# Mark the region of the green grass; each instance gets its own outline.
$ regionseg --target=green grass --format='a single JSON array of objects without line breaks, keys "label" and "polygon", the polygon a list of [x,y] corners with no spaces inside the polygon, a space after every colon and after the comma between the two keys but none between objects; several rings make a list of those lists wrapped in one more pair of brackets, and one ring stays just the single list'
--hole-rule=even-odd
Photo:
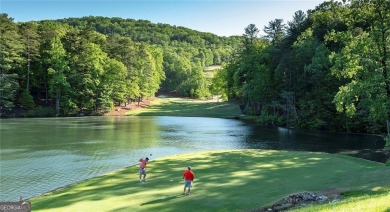
[{"label": "green grass", "polygon": [[[100,177],[85,181],[75,185],[41,196],[32,199],[32,211],[193,211],[237,211],[257,209],[275,202],[292,193],[307,191],[319,191],[334,189],[341,191],[365,190],[390,189],[390,169],[383,164],[356,158],[334,154],[288,151],[258,150],[236,150],[232,151],[214,151],[171,156],[151,161],[148,167],[148,175],[149,181],[145,183],[138,183],[138,168],[134,166]],[[183,186],[181,179],[182,173],[188,165],[192,166],[196,176],[194,186],[190,196],[182,196]],[[383,192],[375,196],[388,202],[389,195]]]},{"label": "green grass", "polygon": [[[340,155],[304,152],[285,151],[249,150],[235,150],[197,153],[173,156],[159,159],[149,164],[148,182],[143,184],[138,182],[138,168],[134,166],[100,177],[94,178],[66,188],[41,196],[32,199],[32,211],[193,211],[237,211],[257,209],[276,202],[290,194],[306,191],[315,191],[336,190],[340,192],[345,192],[343,200],[339,202],[312,206],[296,209],[301,211],[390,211],[388,204],[390,196],[390,169],[383,164],[351,157]],[[217,117],[226,118],[237,118],[244,119],[248,117],[242,115],[237,105],[226,102],[212,102],[178,98],[162,98],[154,101],[148,108],[131,111],[126,115],[161,116]],[[190,196],[181,196],[183,186],[181,175],[187,165],[191,165],[195,171],[196,179],[194,187]]]},{"label": "green grass", "polygon": [[238,106],[234,104],[227,102],[214,102],[197,100],[178,98],[160,98],[153,101],[148,108],[139,109],[126,113],[126,115],[151,116],[175,116],[198,117],[209,117],[232,118],[242,116],[241,112]]},{"label": "green grass", "polygon": [[331,204],[312,205],[294,210],[295,211],[303,212],[320,211],[324,211],[322,212],[329,211],[359,211],[382,212],[390,212],[390,187],[382,188],[378,187],[371,190],[361,190],[357,191],[347,192],[343,194],[344,199],[338,202],[330,203]]},{"label": "green grass", "polygon": [[222,66],[218,65],[213,65],[215,66],[210,66],[205,68],[204,71],[206,78],[206,79],[211,80],[219,70],[223,68]]}]

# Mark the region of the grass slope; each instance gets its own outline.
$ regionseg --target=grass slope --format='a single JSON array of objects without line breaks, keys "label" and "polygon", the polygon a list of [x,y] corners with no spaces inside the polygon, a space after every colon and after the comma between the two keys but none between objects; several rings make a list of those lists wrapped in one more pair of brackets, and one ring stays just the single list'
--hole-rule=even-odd
[{"label": "grass slope", "polygon": [[152,101],[149,107],[128,112],[126,115],[156,116],[176,116],[199,117],[210,117],[229,118],[233,118],[241,116],[242,114],[238,106],[234,104],[227,102],[215,102],[207,101],[195,100],[180,98],[159,98],[153,101]]},{"label": "grass slope", "polygon": [[[136,165],[120,171],[96,178],[41,196],[32,199],[32,211],[39,211],[179,211],[239,211],[259,208],[277,201],[291,193],[306,191],[321,191],[329,189],[335,189],[340,191],[357,190],[363,189],[368,190],[383,188],[390,185],[390,169],[379,163],[341,155],[318,153],[287,151],[259,150],[235,150],[231,151],[214,151],[171,156],[152,161],[148,166],[148,182],[141,184],[138,180],[138,169]],[[188,165],[192,165],[196,178],[191,194],[187,196],[181,195],[183,188],[181,177],[182,173]]]},{"label": "grass slope", "polygon": [[307,207],[300,208],[293,211],[307,212],[316,211],[316,212],[329,211],[349,211],[353,212],[357,211],[384,212],[390,212],[390,187],[382,188],[378,187],[371,190],[367,189],[359,191],[346,192],[342,201],[329,204],[315,205],[311,205]]}]

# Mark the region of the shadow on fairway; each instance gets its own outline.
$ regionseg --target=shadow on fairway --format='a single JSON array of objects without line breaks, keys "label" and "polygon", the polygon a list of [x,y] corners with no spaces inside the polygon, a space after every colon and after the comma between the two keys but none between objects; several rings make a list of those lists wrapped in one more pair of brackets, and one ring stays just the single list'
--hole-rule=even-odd
[{"label": "shadow on fairway", "polygon": [[174,199],[185,197],[184,195],[174,195],[176,196],[172,196],[159,199],[150,201],[148,202],[143,203],[140,205],[144,205],[153,204],[166,202]]},{"label": "shadow on fairway", "polygon": [[[339,155],[290,151],[242,150],[238,151],[223,151],[177,155],[149,162],[148,169],[148,183],[138,183],[138,168],[134,166],[118,172],[86,181],[78,184],[32,200],[33,211],[42,210],[89,211],[111,211],[122,210],[145,211],[166,211],[167,207],[172,211],[180,211],[188,209],[195,209],[199,211],[234,211],[255,209],[278,200],[293,192],[312,191],[318,191],[333,188],[341,189],[362,188],[366,189],[389,184],[389,179],[382,176],[390,176],[390,169],[386,169],[382,164]],[[193,192],[189,198],[181,196],[183,189],[182,174],[188,165],[192,166],[195,176]]]}]

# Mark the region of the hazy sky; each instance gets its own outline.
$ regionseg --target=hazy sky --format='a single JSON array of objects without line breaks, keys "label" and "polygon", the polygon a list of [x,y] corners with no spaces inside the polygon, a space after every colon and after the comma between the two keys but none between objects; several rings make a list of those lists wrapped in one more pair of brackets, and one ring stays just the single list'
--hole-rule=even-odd
[{"label": "hazy sky", "polygon": [[17,22],[22,22],[34,20],[57,19],[72,17],[95,16],[116,17],[148,20],[154,23],[164,23],[172,25],[181,26],[204,32],[210,32],[221,36],[242,35],[245,27],[251,24],[255,24],[261,31],[268,22],[277,18],[281,18],[286,22],[291,20],[296,11],[301,10],[305,12],[309,9],[313,9],[325,0],[219,0],[173,0],[169,1],[163,0],[146,1],[134,0],[0,0],[0,13],[6,13]]}]

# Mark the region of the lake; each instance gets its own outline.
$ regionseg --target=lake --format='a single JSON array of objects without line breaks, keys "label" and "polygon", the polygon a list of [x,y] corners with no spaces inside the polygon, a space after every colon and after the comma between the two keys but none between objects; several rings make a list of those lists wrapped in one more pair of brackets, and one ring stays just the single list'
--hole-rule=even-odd
[{"label": "lake", "polygon": [[[236,149],[277,149],[292,150],[353,153],[383,148],[385,141],[378,136],[338,133],[316,132],[294,130],[282,128],[270,128],[253,125],[234,119],[183,117],[91,117],[69,118],[15,119],[0,119],[0,202],[9,201],[18,201],[21,195],[24,199],[45,193],[51,190],[127,167],[138,163],[139,158],[148,157],[152,160],[165,156],[209,150]],[[376,160],[376,156],[366,155],[367,159]],[[139,178],[136,174],[130,177]]]}]

